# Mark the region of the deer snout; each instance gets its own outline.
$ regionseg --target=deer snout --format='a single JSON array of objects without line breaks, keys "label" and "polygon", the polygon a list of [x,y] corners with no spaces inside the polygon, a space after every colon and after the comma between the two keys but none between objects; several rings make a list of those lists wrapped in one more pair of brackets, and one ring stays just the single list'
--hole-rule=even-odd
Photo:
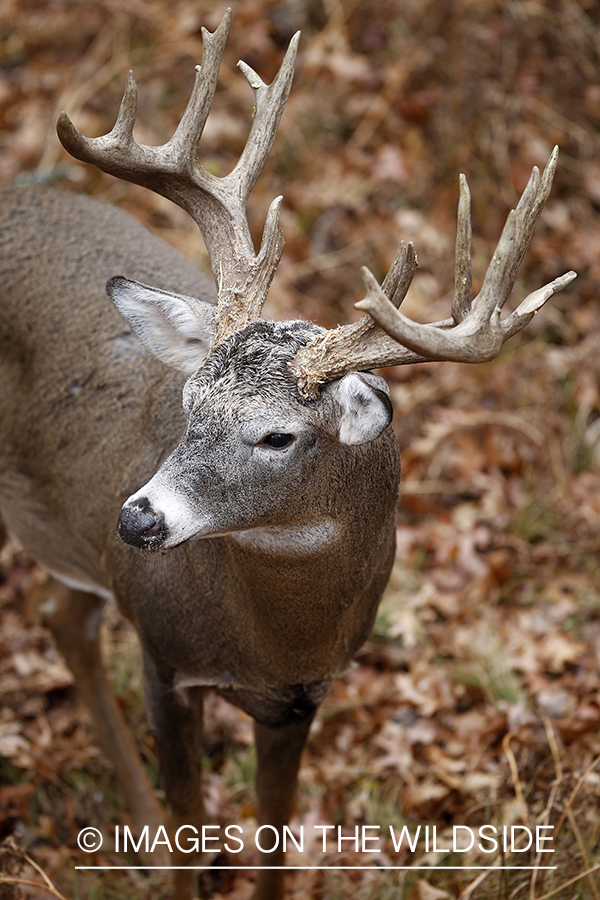
[{"label": "deer snout", "polygon": [[127,543],[136,547],[146,549],[154,549],[160,547],[164,542],[167,536],[167,529],[163,513],[154,513],[146,503],[145,507],[137,505],[125,506],[121,509],[118,521],[118,529],[120,537]]}]

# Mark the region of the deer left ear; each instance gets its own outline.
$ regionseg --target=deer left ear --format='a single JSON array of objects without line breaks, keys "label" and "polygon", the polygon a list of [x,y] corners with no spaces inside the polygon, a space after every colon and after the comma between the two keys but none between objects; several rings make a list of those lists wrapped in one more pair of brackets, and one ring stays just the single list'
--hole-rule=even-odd
[{"label": "deer left ear", "polygon": [[388,387],[384,379],[370,372],[352,373],[332,383],[327,390],[338,411],[338,419],[339,439],[342,444],[355,445],[375,440],[391,422],[393,413]]},{"label": "deer left ear", "polygon": [[118,276],[109,280],[106,286],[107,291],[120,313],[126,318],[147,347],[166,364],[182,371],[187,375],[193,375],[202,364],[210,349],[215,324],[215,307],[211,304],[201,300],[152,287]]}]

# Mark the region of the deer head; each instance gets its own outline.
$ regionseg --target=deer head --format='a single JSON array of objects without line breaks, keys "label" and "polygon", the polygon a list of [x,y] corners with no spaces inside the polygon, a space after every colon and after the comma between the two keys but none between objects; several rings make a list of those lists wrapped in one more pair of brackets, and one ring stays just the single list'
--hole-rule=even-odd
[{"label": "deer head", "polygon": [[[451,318],[423,326],[410,320],[399,311],[418,265],[413,244],[402,244],[381,287],[368,269],[362,271],[366,294],[355,306],[366,313],[358,322],[329,331],[304,322],[266,323],[259,317],[282,253],[283,239],[279,223],[280,197],[269,208],[259,251],[254,250],[246,215],[246,201],[268,157],[290,89],[299,34],[292,41],[273,83],[267,86],[247,64],[238,63],[255,95],[255,115],[245,148],[232,173],[219,179],[204,169],[197,158],[197,147],[210,110],[230,20],[229,10],[214,34],[203,29],[203,64],[198,68],[191,98],[173,137],[163,147],[142,146],[132,137],[138,96],[131,71],[116,123],[110,134],[93,139],[83,138],[63,112],[58,123],[59,138],[71,154],[113,175],[149,187],[186,209],[199,225],[209,253],[218,297],[217,306],[116,277],[107,286],[114,303],[154,353],[189,376],[183,395],[188,427],[181,443],[148,484],[128,499],[121,513],[120,532],[125,540],[148,549],[173,546],[190,537],[239,532],[302,520],[301,510],[295,510],[294,488],[305,477],[316,435],[349,447],[375,441],[391,421],[391,408],[385,383],[369,369],[432,360],[480,362],[494,358],[506,340],[524,327],[554,293],[576,277],[571,271],[529,295],[513,313],[501,319],[502,310],[512,290],[538,218],[549,195],[558,155],[556,147],[542,175],[535,168],[516,208],[509,215],[479,294],[472,299],[470,194],[464,175],[460,179],[454,295]],[[229,465],[256,478],[255,500],[241,508],[234,502],[235,484],[214,449],[228,445],[227,423],[237,422],[237,448],[223,455]],[[270,493],[275,477],[283,489]],[[249,397],[253,397],[253,415],[248,416]]]}]

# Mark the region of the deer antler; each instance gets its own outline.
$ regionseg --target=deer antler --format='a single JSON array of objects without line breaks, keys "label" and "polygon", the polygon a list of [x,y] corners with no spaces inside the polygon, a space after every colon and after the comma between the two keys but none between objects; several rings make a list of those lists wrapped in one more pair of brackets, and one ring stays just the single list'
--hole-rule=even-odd
[{"label": "deer antler", "polygon": [[480,362],[491,360],[498,354],[503,342],[527,325],[546,301],[575,278],[577,273],[570,271],[529,295],[510,316],[501,321],[500,313],[514,285],[537,220],[549,195],[558,157],[556,146],[541,177],[536,166],[516,208],[510,212],[479,293],[475,299],[471,300],[471,238],[470,195],[465,176],[461,175],[456,247],[455,288],[451,319],[429,324],[414,323],[398,310],[418,266],[412,244],[401,245],[395,260],[381,287],[367,267],[362,270],[367,295],[354,306],[369,313],[358,322],[327,332],[299,351],[290,365],[291,372],[297,377],[301,393],[307,397],[316,397],[320,385],[352,371],[433,360]]},{"label": "deer antler", "polygon": [[218,292],[215,343],[220,342],[231,333],[259,317],[283,249],[283,237],[279,223],[280,196],[272,202],[266,220],[260,250],[255,254],[246,216],[246,203],[269,155],[291,86],[299,33],[294,36],[274,81],[269,86],[244,62],[238,64],[255,94],[255,114],[250,133],[238,163],[229,175],[219,178],[206,171],[198,162],[197,149],[213,100],[221,60],[232,14],[228,9],[214,34],[203,28],[203,66],[196,66],[196,80],[188,106],[172,138],[164,146],[152,147],[137,143],[132,136],[137,110],[137,90],[133,72],[129,72],[126,88],[115,126],[107,135],[92,139],[82,136],[63,111],[57,125],[59,138],[67,150],[78,159],[94,164],[107,173],[144,186],[167,197],[190,213],[199,226],[207,247]]}]

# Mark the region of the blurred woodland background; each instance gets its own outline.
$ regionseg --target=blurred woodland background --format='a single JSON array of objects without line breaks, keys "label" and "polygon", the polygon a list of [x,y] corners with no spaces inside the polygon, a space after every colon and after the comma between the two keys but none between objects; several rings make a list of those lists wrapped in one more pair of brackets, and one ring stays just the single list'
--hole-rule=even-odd
[{"label": "blurred woodland background", "polygon": [[[282,192],[285,253],[264,314],[273,318],[306,317],[328,326],[354,318],[353,303],[361,297],[360,265],[383,277],[401,239],[415,241],[421,267],[403,310],[421,321],[447,317],[451,300],[458,173],[467,174],[473,195],[474,281],[479,286],[509,208],[515,204],[534,164],[543,167],[555,143],[562,149],[551,199],[538,225],[515,292],[516,300],[571,268],[580,276],[487,366],[432,364],[388,370],[403,458],[397,564],[371,640],[325,702],[316,721],[302,768],[297,824],[395,826],[436,825],[443,836],[455,825],[554,825],[556,871],[507,871],[500,866],[548,864],[548,856],[428,853],[338,854],[311,847],[309,865],[432,865],[431,872],[297,871],[288,876],[295,898],[445,900],[449,898],[600,898],[600,583],[599,579],[600,461],[600,6],[593,0],[319,0],[241,0],[232,4],[234,16],[215,101],[199,151],[204,166],[221,175],[230,170],[241,152],[252,114],[252,93],[235,67],[241,57],[270,82],[293,32],[302,29],[296,79],[270,161],[250,200],[251,227],[259,234],[270,199]],[[69,159],[54,136],[57,114],[65,108],[82,133],[92,136],[111,129],[130,66],[140,87],[137,139],[153,145],[169,139],[186,105],[201,50],[201,25],[214,30],[227,4],[204,0],[0,0],[0,180],[45,183],[61,190],[88,193],[122,206],[203,268],[208,262],[195,224],[169,202]],[[75,864],[125,864],[108,847],[91,858],[80,853],[74,839],[84,824],[104,829],[129,821],[117,786],[65,668],[34,608],[47,579],[13,541],[0,550],[0,834],[0,898],[48,897],[49,889],[20,886],[13,879],[43,881],[22,855],[32,858],[65,898],[155,898],[169,895],[158,880],[139,873],[81,873]],[[211,823],[255,824],[250,720],[215,699],[208,709],[205,791]],[[157,777],[144,711],[135,636],[114,610],[109,610],[105,640],[116,692],[152,774]],[[200,886],[205,897],[248,898],[253,875],[233,869],[204,873]],[[254,865],[250,849],[237,857],[219,856],[218,865]],[[455,870],[465,866],[496,866],[496,871]]]}]

